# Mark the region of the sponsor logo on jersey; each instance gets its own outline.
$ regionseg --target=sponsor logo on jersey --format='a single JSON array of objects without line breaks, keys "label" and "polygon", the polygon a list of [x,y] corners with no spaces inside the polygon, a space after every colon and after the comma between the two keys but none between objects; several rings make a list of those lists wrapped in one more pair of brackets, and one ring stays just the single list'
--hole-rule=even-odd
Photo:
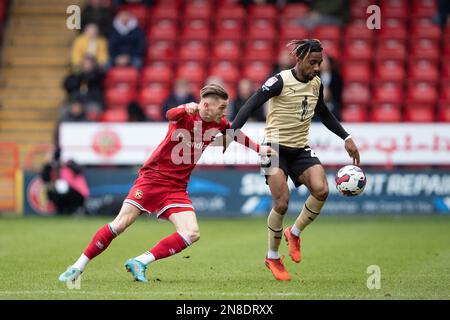
[{"label": "sponsor logo on jersey", "polygon": [[143,191],[139,190],[136,190],[135,193],[134,197],[137,199],[141,199],[143,195]]},{"label": "sponsor logo on jersey", "polygon": [[270,87],[278,81],[277,77],[274,76],[272,77],[267,80],[266,81],[263,86],[262,85],[263,91],[265,90],[268,91],[270,90],[269,86]]}]

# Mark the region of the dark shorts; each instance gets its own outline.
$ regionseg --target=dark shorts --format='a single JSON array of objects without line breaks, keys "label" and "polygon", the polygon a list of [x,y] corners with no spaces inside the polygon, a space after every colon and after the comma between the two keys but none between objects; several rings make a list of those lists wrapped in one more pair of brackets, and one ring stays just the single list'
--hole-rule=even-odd
[{"label": "dark shorts", "polygon": [[[298,177],[306,170],[311,167],[317,164],[321,164],[320,160],[317,157],[312,149],[308,146],[301,148],[294,148],[281,145],[270,144],[275,150],[278,148],[279,157],[275,159],[271,159],[270,163],[261,164],[261,168],[262,172],[270,173],[270,170],[267,171],[267,168],[273,169],[274,167],[278,167],[283,170],[286,176],[290,177],[296,187],[300,187],[301,183],[297,181]],[[266,184],[268,184],[268,174],[266,174]]]}]

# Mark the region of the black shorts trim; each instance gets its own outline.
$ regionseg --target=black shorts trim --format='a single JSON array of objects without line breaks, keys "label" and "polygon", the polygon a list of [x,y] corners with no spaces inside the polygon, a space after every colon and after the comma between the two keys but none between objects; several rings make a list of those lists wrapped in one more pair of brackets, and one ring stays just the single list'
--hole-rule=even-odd
[{"label": "black shorts trim", "polygon": [[[278,160],[278,167],[283,170],[283,171],[288,178],[289,176],[297,188],[303,184],[297,181],[297,180],[300,175],[309,168],[317,164],[321,165],[321,163],[317,156],[315,156],[314,152],[308,145],[303,148],[294,148],[281,145],[277,145],[272,143],[268,143],[265,145],[269,145],[273,148],[278,151],[279,156],[277,160]],[[269,175],[265,175],[266,179],[266,184],[268,184],[268,179]]]}]

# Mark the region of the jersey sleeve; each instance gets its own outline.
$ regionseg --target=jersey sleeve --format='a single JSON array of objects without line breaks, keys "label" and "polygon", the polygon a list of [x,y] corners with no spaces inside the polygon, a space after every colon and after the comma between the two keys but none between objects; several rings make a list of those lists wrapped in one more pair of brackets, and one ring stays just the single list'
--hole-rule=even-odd
[{"label": "jersey sleeve", "polygon": [[184,104],[175,108],[169,109],[166,114],[166,118],[170,121],[178,121],[182,119],[187,115],[185,107],[185,105]]},{"label": "jersey sleeve", "polygon": [[262,87],[257,90],[246,102],[239,111],[232,123],[232,128],[235,130],[240,129],[246,122],[252,113],[263,105],[267,101],[271,98],[280,94],[283,88],[283,80],[279,74],[278,74],[266,80]]},{"label": "jersey sleeve", "polygon": [[321,84],[320,88],[319,97],[315,111],[319,117],[321,121],[327,128],[338,136],[342,139],[344,139],[350,135],[345,131],[345,130],[340,123],[327,107],[323,99],[323,85]]}]

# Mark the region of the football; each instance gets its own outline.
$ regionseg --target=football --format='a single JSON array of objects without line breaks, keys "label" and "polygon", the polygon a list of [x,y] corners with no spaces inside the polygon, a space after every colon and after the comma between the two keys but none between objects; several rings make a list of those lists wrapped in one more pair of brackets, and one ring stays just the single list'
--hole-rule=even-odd
[{"label": "football", "polygon": [[357,166],[353,165],[347,165],[339,169],[335,177],[336,187],[340,194],[347,196],[356,196],[362,193],[365,187],[366,183],[366,177],[362,169]]}]

